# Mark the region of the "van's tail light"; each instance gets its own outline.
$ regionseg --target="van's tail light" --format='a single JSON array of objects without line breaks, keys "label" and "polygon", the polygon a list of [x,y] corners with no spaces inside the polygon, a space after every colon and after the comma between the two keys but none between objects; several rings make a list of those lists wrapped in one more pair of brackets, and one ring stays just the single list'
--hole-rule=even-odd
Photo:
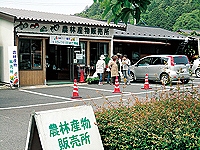
[{"label": "van's tail light", "polygon": [[174,58],[171,56],[169,56],[170,60],[170,65],[172,66],[176,65],[174,63]]}]

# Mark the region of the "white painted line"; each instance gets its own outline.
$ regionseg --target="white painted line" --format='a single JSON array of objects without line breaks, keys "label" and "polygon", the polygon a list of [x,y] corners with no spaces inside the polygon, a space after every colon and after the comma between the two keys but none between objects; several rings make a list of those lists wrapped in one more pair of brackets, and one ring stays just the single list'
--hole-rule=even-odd
[{"label": "white painted line", "polygon": [[[50,105],[63,104],[70,102],[73,102],[71,101],[67,101],[63,102],[59,102],[51,103],[40,104],[30,105],[22,106],[10,107],[4,108],[0,108],[0,110],[6,110],[15,109],[28,108],[33,107],[46,106]],[[79,99],[79,101],[80,101],[80,100]]]},{"label": "white painted line", "polygon": [[91,90],[102,91],[113,92],[115,90],[109,90],[96,88],[85,87],[79,86],[81,87],[77,87],[79,88]]},{"label": "white painted line", "polygon": [[[45,94],[37,92],[30,91],[26,90],[20,90],[20,91],[33,94],[43,96],[59,99],[65,100],[69,100],[70,101],[58,102],[51,103],[39,104],[32,105],[20,106],[14,107],[0,108],[0,110],[4,110],[17,109],[28,108],[33,107],[46,106],[51,105],[64,104],[72,102],[78,102],[83,101],[96,100],[104,98],[104,96],[92,98],[84,99],[80,99],[80,100],[68,98],[64,97]],[[124,93],[114,94],[110,96],[105,96],[105,98],[121,97],[122,95],[126,95],[126,96],[129,95],[135,94],[140,95],[138,94],[143,94],[143,92],[137,93],[126,92],[125,94]],[[96,90],[96,88],[88,88],[91,89]],[[109,91],[111,90],[106,90]]]},{"label": "white painted line", "polygon": [[[58,99],[67,100],[69,101],[59,102],[50,103],[40,104],[30,105],[24,106],[10,107],[4,108],[0,108],[0,110],[6,110],[15,109],[28,108],[33,107],[46,106],[51,105],[64,104],[74,102],[87,101],[92,100],[96,100],[104,98],[111,98],[124,96],[133,95],[141,95],[151,93],[156,91],[152,90],[147,90],[143,92],[134,93],[130,92],[114,93],[112,94],[114,95],[106,96],[97,97],[93,98],[83,99],[76,100],[78,99],[74,99],[58,96],[36,92],[26,90],[22,90],[22,88],[20,91],[33,94],[47,97],[55,98]],[[96,88],[80,87],[82,88],[92,90],[98,91],[102,91],[113,92],[113,90],[100,89]],[[169,91],[171,87],[168,87],[170,88],[161,89],[156,92],[163,91]],[[188,88],[192,88],[190,87],[184,87],[184,89]],[[176,87],[173,87],[173,89],[176,89]],[[197,87],[199,86],[195,86],[193,87]],[[183,89],[182,87],[181,89]]]},{"label": "white painted line", "polygon": [[69,100],[73,100],[76,101],[76,100],[69,98],[58,96],[48,94],[44,94],[42,93],[36,92],[25,90],[19,90],[27,93],[29,93],[42,96],[54,98],[59,99]]}]

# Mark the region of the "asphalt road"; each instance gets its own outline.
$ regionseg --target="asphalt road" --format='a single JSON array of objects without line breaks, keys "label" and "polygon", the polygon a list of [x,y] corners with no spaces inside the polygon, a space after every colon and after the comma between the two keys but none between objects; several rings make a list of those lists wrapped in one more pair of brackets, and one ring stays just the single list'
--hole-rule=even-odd
[{"label": "asphalt road", "polygon": [[[25,87],[13,90],[7,89],[0,90],[0,149],[5,150],[24,150],[26,142],[28,129],[28,125],[30,116],[33,112],[56,109],[79,106],[80,105],[92,105],[94,110],[98,107],[119,101],[120,97],[126,104],[129,100],[134,101],[136,96],[141,100],[145,100],[146,96],[150,97],[153,96],[158,95],[159,91],[165,90],[169,90],[171,87],[169,86],[164,87],[158,83],[150,83],[150,87],[153,89],[147,90],[140,89],[144,86],[144,82],[138,82],[136,83],[132,83],[132,85],[125,86],[121,84],[119,86],[121,93],[113,93],[115,87],[111,85],[107,84],[101,86],[95,85],[82,84],[78,84],[78,92],[82,99],[71,99],[73,93],[74,85],[47,86],[39,86]],[[200,86],[200,79],[195,78],[193,82],[194,86]],[[192,82],[190,80],[189,84],[183,86],[191,89]],[[177,83],[174,83],[172,87],[174,88],[176,88]]]}]

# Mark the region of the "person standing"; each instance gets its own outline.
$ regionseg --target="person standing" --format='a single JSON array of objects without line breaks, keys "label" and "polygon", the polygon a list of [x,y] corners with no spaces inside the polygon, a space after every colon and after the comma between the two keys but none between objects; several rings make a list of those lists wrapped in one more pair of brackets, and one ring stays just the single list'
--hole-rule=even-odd
[{"label": "person standing", "polygon": [[115,80],[118,75],[119,77],[118,69],[117,60],[118,58],[115,54],[112,58],[112,62],[111,60],[110,63],[108,65],[109,69],[110,67],[111,73],[111,82],[114,86],[115,83]]},{"label": "person standing", "polygon": [[103,85],[103,74],[105,70],[106,67],[104,59],[105,59],[105,56],[103,55],[101,55],[99,60],[97,61],[96,66],[96,72],[99,76],[100,80],[99,81],[99,85]]},{"label": "person standing", "polygon": [[121,78],[123,74],[122,73],[122,69],[121,71],[122,65],[122,57],[123,59],[122,54],[118,53],[117,54],[117,62],[119,75],[119,82],[121,82]]},{"label": "person standing", "polygon": [[129,71],[129,67],[131,64],[130,60],[127,58],[127,55],[124,55],[122,59],[122,73],[124,77],[125,84],[131,85],[130,84],[130,79],[128,71]]},{"label": "person standing", "polygon": [[110,83],[110,79],[111,75],[110,68],[108,66],[109,62],[110,64],[111,58],[107,55],[109,54],[105,54],[106,57],[105,58],[106,69],[107,75],[107,83]]}]

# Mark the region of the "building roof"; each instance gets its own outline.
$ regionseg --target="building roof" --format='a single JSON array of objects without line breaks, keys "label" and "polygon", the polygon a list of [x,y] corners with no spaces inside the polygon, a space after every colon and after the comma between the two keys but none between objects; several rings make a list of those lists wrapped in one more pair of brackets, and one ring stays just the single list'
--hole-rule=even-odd
[{"label": "building roof", "polygon": [[156,27],[142,26],[130,25],[130,23],[127,27],[126,31],[123,31],[115,29],[114,34],[114,38],[120,38],[124,37],[124,38],[128,37],[137,38],[142,38],[159,39],[166,39],[179,40],[183,40],[187,37],[186,36],[179,34],[175,32],[170,31],[160,28]]},{"label": "building roof", "polygon": [[14,18],[16,20],[25,20],[34,21],[49,22],[53,22],[69,24],[81,25],[94,26],[107,27],[119,29],[125,29],[125,27],[124,25],[120,25],[112,24],[113,23],[108,24],[107,22],[91,19],[80,17],[72,15],[68,15],[62,14],[52,13],[35,11],[19,9],[8,8],[4,7],[0,7],[0,18],[2,13],[2,15],[7,15]]},{"label": "building roof", "polygon": [[189,30],[179,29],[177,32],[181,34],[189,35],[195,37],[196,37],[200,36],[200,30]]}]

